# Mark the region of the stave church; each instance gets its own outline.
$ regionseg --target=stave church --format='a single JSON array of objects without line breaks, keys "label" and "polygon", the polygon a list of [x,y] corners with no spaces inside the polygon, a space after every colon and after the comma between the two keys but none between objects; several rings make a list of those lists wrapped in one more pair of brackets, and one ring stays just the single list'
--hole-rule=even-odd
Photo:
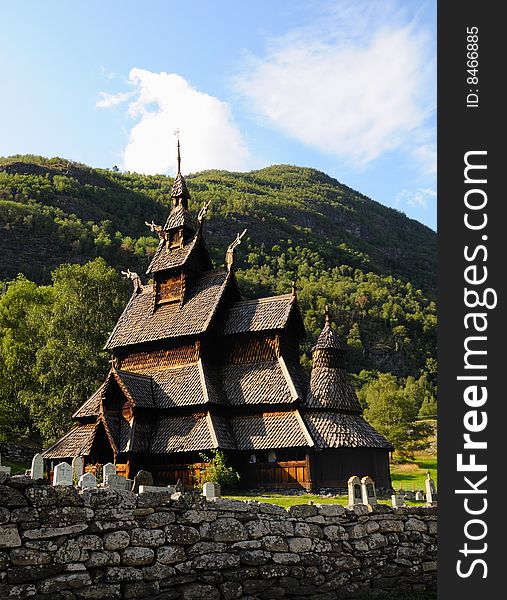
[{"label": "stave church", "polygon": [[178,140],[178,169],[171,192],[172,208],[164,226],[147,223],[161,239],[147,272],[153,282],[145,286],[135,273],[126,272],[133,285],[133,293],[104,347],[111,353],[111,368],[104,382],[74,414],[75,426],[42,454],[48,465],[82,455],[87,466],[115,462],[118,473],[131,478],[141,469],[149,471],[158,485],[175,484],[178,480],[190,487],[212,450],[224,451],[228,463],[240,473],[242,488],[293,488],[314,491],[324,488],[345,488],[350,475],[371,476],[379,487],[390,488],[389,459],[392,445],[362,418],[362,410],[344,365],[346,347],[334,331],[328,310],[323,316],[323,328],[312,351],[312,369],[309,375],[300,363],[299,343],[306,335],[295,288],[289,294],[244,300],[234,274],[234,255],[244,233],[238,235],[225,252],[225,268],[213,268],[203,234],[206,205],[195,219],[188,209],[189,192],[180,168],[180,149]]}]

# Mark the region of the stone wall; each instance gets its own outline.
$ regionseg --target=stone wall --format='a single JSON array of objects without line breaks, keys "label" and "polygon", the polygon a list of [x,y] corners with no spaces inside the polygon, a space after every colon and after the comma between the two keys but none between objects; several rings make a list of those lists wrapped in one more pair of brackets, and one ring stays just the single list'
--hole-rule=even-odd
[{"label": "stone wall", "polygon": [[33,457],[36,453],[40,452],[40,449],[30,447],[8,442],[0,442],[0,454],[3,460],[4,459],[12,462],[30,465]]},{"label": "stone wall", "polygon": [[394,592],[434,590],[436,575],[436,508],[393,508],[383,505],[346,508],[339,505],[298,505],[287,510],[270,504],[217,499],[209,501],[198,495],[161,492],[134,493],[99,488],[80,492],[74,487],[39,485],[24,476],[0,479],[0,598],[28,598],[57,600],[130,598],[177,599],[247,599],[306,598],[324,600],[361,597],[367,592],[390,598]]}]

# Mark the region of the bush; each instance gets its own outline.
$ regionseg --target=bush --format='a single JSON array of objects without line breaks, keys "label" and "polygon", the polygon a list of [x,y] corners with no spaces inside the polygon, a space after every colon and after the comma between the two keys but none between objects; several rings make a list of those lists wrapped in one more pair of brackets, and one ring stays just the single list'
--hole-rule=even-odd
[{"label": "bush", "polygon": [[230,492],[236,490],[239,485],[240,476],[238,472],[226,464],[226,457],[224,453],[218,450],[212,450],[210,455],[204,454],[200,454],[200,458],[208,464],[201,470],[196,483],[200,486],[207,482],[212,482],[220,484],[222,492]]}]

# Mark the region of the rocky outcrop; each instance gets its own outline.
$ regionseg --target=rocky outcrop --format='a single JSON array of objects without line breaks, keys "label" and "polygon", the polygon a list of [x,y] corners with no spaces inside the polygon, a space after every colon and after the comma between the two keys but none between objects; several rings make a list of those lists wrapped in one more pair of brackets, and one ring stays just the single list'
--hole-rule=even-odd
[{"label": "rocky outcrop", "polygon": [[384,505],[345,508],[339,505],[298,505],[287,510],[271,504],[216,499],[209,501],[199,495],[150,492],[137,495],[126,491],[96,489],[80,492],[73,487],[37,485],[26,476],[0,480],[0,597],[63,600],[148,598],[160,600],[310,598],[325,600],[340,598],[358,598],[369,592],[404,592],[434,590],[436,580],[436,508],[411,508],[393,509]]}]

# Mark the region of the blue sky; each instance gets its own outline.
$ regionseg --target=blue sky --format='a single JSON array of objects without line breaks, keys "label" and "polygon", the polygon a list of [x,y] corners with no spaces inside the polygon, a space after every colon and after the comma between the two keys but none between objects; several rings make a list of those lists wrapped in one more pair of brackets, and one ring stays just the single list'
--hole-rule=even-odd
[{"label": "blue sky", "polygon": [[317,168],[365,194],[436,229],[436,0],[351,0],[205,1],[107,0],[34,2],[29,0],[3,4],[0,38],[0,66],[2,77],[0,100],[0,156],[29,153],[65,157],[97,167],[119,166],[130,171],[174,174],[174,129],[180,129],[184,172],[215,168],[245,171],[273,164],[286,163]]}]

